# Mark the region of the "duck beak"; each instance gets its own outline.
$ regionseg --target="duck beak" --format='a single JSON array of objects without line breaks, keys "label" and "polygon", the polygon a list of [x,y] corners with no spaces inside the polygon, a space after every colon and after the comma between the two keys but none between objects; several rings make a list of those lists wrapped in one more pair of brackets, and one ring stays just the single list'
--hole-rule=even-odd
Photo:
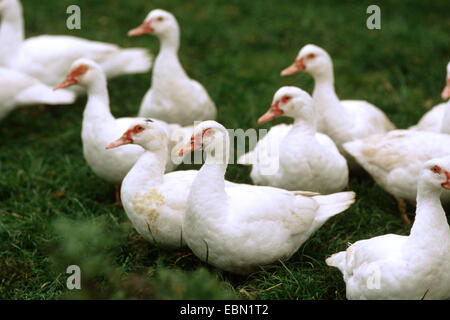
[{"label": "duck beak", "polygon": [[128,32],[128,36],[139,36],[145,34],[149,34],[153,33],[154,29],[151,26],[151,21],[145,21],[138,27],[133,29]]},{"label": "duck beak", "polygon": [[448,190],[450,190],[450,173],[447,171],[445,171],[444,174],[446,175],[447,181],[443,183],[442,182],[442,187]]},{"label": "duck beak", "polygon": [[133,143],[133,139],[131,138],[130,133],[131,132],[127,131],[118,139],[112,142],[106,146],[106,149],[110,149],[118,147],[122,145],[130,144]]},{"label": "duck beak", "polygon": [[67,75],[65,80],[55,87],[54,88],[53,90],[56,90],[68,87],[72,85],[78,84],[78,82],[77,77],[83,75],[88,71],[88,67],[84,65],[80,65],[80,66],[73,70]]},{"label": "duck beak", "polygon": [[306,67],[304,63],[304,58],[302,57],[294,61],[294,63],[290,66],[286,68],[281,72],[281,76],[291,75],[292,74],[303,71],[307,68]]},{"label": "duck beak", "polygon": [[450,98],[450,77],[448,80],[447,78],[447,82],[446,85],[443,90],[441,94],[442,99],[446,100],[446,99]]},{"label": "duck beak", "polygon": [[78,82],[75,77],[71,77],[71,75],[69,74],[64,81],[59,84],[52,89],[55,90],[56,90],[65,88],[73,85],[78,84]]},{"label": "duck beak", "polygon": [[272,104],[268,111],[258,119],[258,124],[260,124],[260,125],[273,119],[277,117],[282,115],[285,112],[279,108],[279,101],[277,101],[273,104]]},{"label": "duck beak", "polygon": [[202,142],[203,138],[202,134],[200,133],[191,136],[190,141],[190,142],[180,149],[178,153],[179,157],[184,156],[202,148],[203,144]]}]

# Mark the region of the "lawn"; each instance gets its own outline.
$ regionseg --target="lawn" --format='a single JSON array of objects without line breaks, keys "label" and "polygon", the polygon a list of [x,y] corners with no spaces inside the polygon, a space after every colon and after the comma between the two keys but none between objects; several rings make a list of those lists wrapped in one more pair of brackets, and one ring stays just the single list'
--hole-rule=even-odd
[{"label": "lawn", "polygon": [[[325,264],[324,258],[358,240],[388,233],[408,234],[409,229],[400,218],[395,200],[365,175],[350,178],[349,189],[357,192],[357,201],[350,209],[329,221],[305,243],[287,263],[270,265],[248,276],[235,276],[202,263],[187,250],[167,251],[152,246],[136,233],[121,207],[114,205],[114,186],[104,182],[93,174],[83,159],[80,134],[85,97],[72,106],[56,107],[38,106],[14,111],[0,125],[0,299],[117,298],[159,298],[318,299],[345,299],[345,286],[340,273]],[[181,28],[180,59],[189,75],[203,83],[218,107],[218,121],[228,128],[257,128],[257,119],[270,105],[274,92],[283,85],[296,85],[312,93],[313,81],[307,73],[281,78],[279,72],[291,63],[303,45],[313,43],[325,48],[333,58],[337,96],[343,99],[365,99],[380,107],[399,128],[415,124],[424,113],[439,102],[445,79],[445,68],[450,56],[449,37],[450,25],[448,1],[385,1],[377,3],[381,8],[381,30],[368,30],[366,9],[372,1],[311,1],[287,0],[271,1],[131,0],[125,1],[23,0],[27,36],[43,34],[66,34],[115,43],[125,47],[148,47],[156,56],[159,43],[155,37],[127,38],[127,31],[140,23],[151,9],[162,8],[175,13]],[[136,115],[141,99],[150,85],[150,74],[122,76],[109,82],[112,113],[117,116]],[[82,269],[82,291],[66,289],[66,268],[74,263]],[[71,3],[81,6],[81,30],[68,30],[66,9]],[[250,183],[250,168],[230,164],[226,178],[232,181]],[[267,124],[262,128],[290,120],[279,119]]]}]

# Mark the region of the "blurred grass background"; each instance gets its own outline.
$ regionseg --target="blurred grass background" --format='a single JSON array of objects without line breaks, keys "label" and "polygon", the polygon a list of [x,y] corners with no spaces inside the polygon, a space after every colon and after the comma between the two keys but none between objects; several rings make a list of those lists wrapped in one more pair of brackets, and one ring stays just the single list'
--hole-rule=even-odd
[{"label": "blurred grass background", "polygon": [[[174,252],[161,250],[150,245],[137,234],[121,208],[114,205],[114,187],[97,178],[87,166],[83,158],[80,138],[81,122],[85,99],[80,99],[75,105],[52,108],[39,106],[15,111],[0,124],[0,299],[107,298],[206,299],[237,298],[250,299],[345,299],[345,285],[339,272],[326,266],[324,258],[347,247],[347,243],[387,233],[408,234],[409,229],[400,219],[394,199],[377,186],[369,176],[352,177],[349,188],[357,193],[357,202],[346,212],[330,220],[286,263],[268,266],[248,276],[234,276],[201,263],[186,249]],[[203,83],[218,106],[218,120],[228,128],[254,128],[258,118],[269,106],[275,91],[282,85],[296,85],[311,93],[314,81],[306,73],[280,78],[279,71],[291,64],[302,45],[313,43],[325,48],[333,58],[338,96],[343,99],[365,99],[382,108],[400,129],[415,124],[424,113],[439,102],[445,79],[445,67],[450,58],[449,38],[450,22],[448,1],[384,1],[376,3],[381,7],[381,30],[368,30],[366,9],[373,1],[307,1],[289,0],[269,1],[131,0],[125,1],[23,0],[27,37],[42,34],[64,34],[115,43],[125,47],[146,47],[157,55],[159,43],[153,36],[127,38],[127,31],[140,24],[150,10],[163,7],[175,14],[181,27],[180,59],[189,75]],[[150,74],[120,77],[109,82],[112,112],[116,117],[136,114],[141,100],[150,83]],[[66,7],[77,3],[82,9],[82,30],[66,30]],[[80,265],[82,273],[82,291],[66,289],[66,267],[72,264]],[[239,182],[249,182],[250,168],[233,165],[228,168],[227,179]],[[288,119],[280,119],[263,126],[267,128]]]}]

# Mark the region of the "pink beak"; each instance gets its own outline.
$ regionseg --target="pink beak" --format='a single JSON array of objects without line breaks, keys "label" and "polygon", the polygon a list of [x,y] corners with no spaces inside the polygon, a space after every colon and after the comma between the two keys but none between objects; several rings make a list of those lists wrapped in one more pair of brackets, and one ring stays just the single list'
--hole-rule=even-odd
[{"label": "pink beak", "polygon": [[112,142],[108,145],[107,144],[106,149],[110,149],[118,147],[122,145],[130,144],[134,142],[133,141],[130,135],[130,133],[131,132],[127,131],[118,139]]},{"label": "pink beak", "polygon": [[273,104],[272,104],[268,111],[258,119],[258,124],[262,124],[271,120],[277,117],[282,115],[284,112],[279,107],[279,101],[277,101]]},{"label": "pink beak", "polygon": [[307,68],[306,67],[304,63],[304,58],[302,57],[294,61],[294,63],[290,66],[286,68],[281,72],[281,76],[291,75],[292,74],[303,71]]},{"label": "pink beak", "polygon": [[190,138],[190,142],[180,149],[178,153],[179,156],[183,156],[191,153],[202,148],[202,143],[203,137],[201,133],[198,133],[198,134],[194,136],[194,135]]},{"label": "pink beak", "polygon": [[88,67],[84,65],[81,65],[72,71],[67,75],[65,80],[55,87],[54,86],[54,90],[56,90],[68,87],[72,85],[78,84],[78,82],[77,77],[82,75],[86,73],[88,71]]},{"label": "pink beak", "polygon": [[447,82],[446,85],[443,90],[441,94],[442,99],[446,100],[446,99],[450,98],[450,77],[448,80],[447,78]]},{"label": "pink beak", "polygon": [[53,88],[53,90],[63,89],[64,88],[77,84],[78,82],[75,78],[71,78],[68,76],[65,80]]},{"label": "pink beak", "polygon": [[151,21],[144,21],[140,26],[136,28],[131,30],[128,32],[128,36],[140,36],[140,35],[153,33],[154,29],[151,26]]},{"label": "pink beak", "polygon": [[447,178],[447,181],[443,183],[442,182],[442,187],[443,187],[448,190],[450,190],[450,173],[447,171],[444,172]]}]

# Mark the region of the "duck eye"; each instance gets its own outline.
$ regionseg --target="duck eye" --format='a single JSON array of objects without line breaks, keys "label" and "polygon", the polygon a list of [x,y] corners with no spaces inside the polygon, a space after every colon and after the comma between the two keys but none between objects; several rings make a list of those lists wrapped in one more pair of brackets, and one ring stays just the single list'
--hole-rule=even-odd
[{"label": "duck eye", "polygon": [[283,96],[282,101],[283,103],[287,103],[291,98],[291,96]]},{"label": "duck eye", "polygon": [[134,129],[134,131],[133,129],[134,133],[138,133],[143,131],[145,128],[139,125],[137,125]]},{"label": "duck eye", "polygon": [[162,21],[165,19],[161,16],[157,18],[157,21]]},{"label": "duck eye", "polygon": [[434,173],[440,174],[441,168],[439,166],[435,165],[435,166],[431,168],[431,171]]},{"label": "duck eye", "polygon": [[203,132],[203,136],[211,136],[213,133],[213,129],[212,131],[209,127],[209,129],[205,129]]},{"label": "duck eye", "polygon": [[307,55],[307,58],[310,59],[315,58],[315,54],[313,53],[311,53]]}]

